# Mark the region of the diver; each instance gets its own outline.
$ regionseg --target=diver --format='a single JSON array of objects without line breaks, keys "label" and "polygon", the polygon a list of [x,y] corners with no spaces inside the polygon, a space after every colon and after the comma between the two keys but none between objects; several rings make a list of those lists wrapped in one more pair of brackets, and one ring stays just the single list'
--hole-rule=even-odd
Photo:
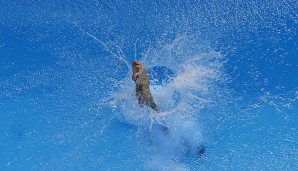
[{"label": "diver", "polygon": [[136,87],[136,95],[138,98],[139,104],[143,105],[143,104],[148,106],[150,107],[157,112],[159,112],[159,111],[155,102],[154,101],[152,96],[150,92],[149,85],[149,80],[148,75],[146,71],[144,65],[143,67],[142,63],[136,60],[132,63],[132,66],[133,71],[132,80],[135,81]]}]

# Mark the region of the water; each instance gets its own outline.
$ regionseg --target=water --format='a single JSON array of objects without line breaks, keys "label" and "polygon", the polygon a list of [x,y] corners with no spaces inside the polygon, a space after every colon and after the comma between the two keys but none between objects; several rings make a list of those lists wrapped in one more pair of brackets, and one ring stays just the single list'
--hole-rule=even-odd
[{"label": "water", "polygon": [[[298,131],[297,102],[298,96],[297,21],[298,4],[295,0],[276,1],[211,1],[135,2],[65,1],[61,3],[50,1],[37,1],[19,2],[9,1],[1,3],[0,12],[0,72],[0,112],[1,116],[0,143],[0,170],[292,170],[298,167]],[[137,58],[144,64],[150,75],[151,93],[161,110],[159,114],[148,108],[139,106],[134,95],[134,84],[131,77],[130,63]],[[196,155],[196,148],[202,144],[207,148],[203,156]],[[170,132],[164,133],[161,125],[166,125]]]}]

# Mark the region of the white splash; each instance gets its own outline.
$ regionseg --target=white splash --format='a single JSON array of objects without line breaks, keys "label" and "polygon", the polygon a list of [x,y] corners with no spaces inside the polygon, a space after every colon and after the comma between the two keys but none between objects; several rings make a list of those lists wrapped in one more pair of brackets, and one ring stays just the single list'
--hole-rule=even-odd
[{"label": "white splash", "polygon": [[[142,128],[144,130],[149,130],[142,133],[148,133],[150,138],[151,144],[150,148],[154,159],[150,159],[147,163],[147,169],[158,170],[173,170],[169,168],[177,168],[179,170],[188,170],[187,167],[180,163],[178,159],[188,156],[197,156],[197,148],[205,142],[201,130],[201,123],[199,119],[200,110],[213,103],[216,99],[219,89],[217,83],[222,77],[222,66],[224,62],[222,55],[209,48],[202,48],[202,46],[192,39],[187,39],[187,37],[181,37],[176,39],[173,43],[159,49],[148,51],[143,57],[142,61],[146,67],[160,66],[164,66],[175,72],[175,76],[168,81],[170,82],[160,85],[151,85],[150,89],[156,103],[161,108],[161,112],[157,113],[148,107],[139,105],[135,96],[135,90],[134,83],[131,79],[131,75],[127,75],[124,79],[117,83],[117,87],[118,91],[112,93],[113,100],[110,105],[117,108],[114,112],[121,116],[124,121]],[[164,161],[162,167],[157,169],[155,163],[159,161]],[[164,60],[168,58],[164,54],[171,54],[171,60]],[[169,129],[164,131],[165,126]],[[160,160],[156,160],[157,155]],[[150,57],[155,60],[147,59]]]}]

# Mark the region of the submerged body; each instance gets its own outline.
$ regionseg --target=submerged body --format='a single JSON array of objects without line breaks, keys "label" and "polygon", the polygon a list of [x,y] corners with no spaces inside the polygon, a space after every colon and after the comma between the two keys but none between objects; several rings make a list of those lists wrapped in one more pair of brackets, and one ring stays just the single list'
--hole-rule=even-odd
[{"label": "submerged body", "polygon": [[132,64],[133,73],[132,80],[134,80],[136,85],[136,95],[138,98],[139,103],[142,104],[146,105],[152,108],[153,110],[158,111],[157,106],[154,101],[152,96],[150,92],[149,84],[149,80],[148,75],[144,67],[141,62],[137,61],[134,61]]}]

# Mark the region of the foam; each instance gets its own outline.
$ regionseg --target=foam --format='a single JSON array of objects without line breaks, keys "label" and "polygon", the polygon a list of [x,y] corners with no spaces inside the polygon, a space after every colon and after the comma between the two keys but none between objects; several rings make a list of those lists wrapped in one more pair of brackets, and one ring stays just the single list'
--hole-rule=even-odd
[{"label": "foam", "polygon": [[[117,83],[119,89],[110,95],[114,98],[111,102],[113,108],[117,109],[113,111],[119,114],[122,121],[140,127],[144,130],[143,134],[149,134],[152,147],[152,158],[147,163],[148,169],[154,169],[156,162],[162,161],[166,164],[165,168],[159,168],[159,170],[171,170],[176,167],[179,170],[188,170],[185,166],[179,162],[180,159],[189,155],[195,156],[197,147],[204,143],[204,139],[202,134],[201,125],[199,120],[200,110],[204,108],[214,101],[216,97],[214,95],[218,89],[216,82],[220,80],[222,76],[221,68],[223,64],[223,57],[220,53],[216,52],[209,48],[204,48],[195,40],[184,36],[176,38],[172,43],[158,49],[155,49],[153,54],[152,49],[145,53],[142,60],[146,68],[157,66],[165,67],[173,71],[174,73],[169,80],[160,85],[151,85],[150,89],[156,103],[160,107],[161,112],[157,113],[150,108],[146,106],[141,107],[138,103],[135,93],[134,83],[131,79],[130,73],[122,80]],[[167,133],[163,133],[162,124],[170,129]],[[170,59],[163,54],[171,54]],[[149,57],[155,59],[150,62]],[[173,54],[180,54],[174,57]],[[181,47],[176,49],[171,47]],[[190,54],[189,49],[193,49]],[[174,60],[179,58],[178,62]],[[175,52],[178,49],[179,53]],[[158,155],[158,161],[156,158]]]}]

